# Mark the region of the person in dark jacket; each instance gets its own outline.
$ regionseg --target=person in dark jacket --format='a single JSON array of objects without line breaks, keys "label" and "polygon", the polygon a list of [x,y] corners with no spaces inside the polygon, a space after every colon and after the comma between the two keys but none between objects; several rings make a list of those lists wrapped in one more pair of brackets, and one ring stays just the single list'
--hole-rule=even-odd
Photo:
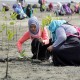
[{"label": "person in dark jacket", "polygon": [[28,4],[26,8],[25,6],[25,11],[26,15],[30,18],[32,16],[33,10],[31,4]]}]

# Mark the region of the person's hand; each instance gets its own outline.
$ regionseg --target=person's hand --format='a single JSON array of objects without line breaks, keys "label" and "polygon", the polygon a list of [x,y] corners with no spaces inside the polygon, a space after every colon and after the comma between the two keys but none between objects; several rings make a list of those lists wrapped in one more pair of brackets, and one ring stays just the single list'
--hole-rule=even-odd
[{"label": "person's hand", "polygon": [[42,38],[39,38],[39,40],[42,44],[43,42]]},{"label": "person's hand", "polygon": [[21,53],[22,51],[23,50],[18,50],[18,53]]},{"label": "person's hand", "polygon": [[46,49],[51,52],[53,50],[53,46],[51,45]]}]

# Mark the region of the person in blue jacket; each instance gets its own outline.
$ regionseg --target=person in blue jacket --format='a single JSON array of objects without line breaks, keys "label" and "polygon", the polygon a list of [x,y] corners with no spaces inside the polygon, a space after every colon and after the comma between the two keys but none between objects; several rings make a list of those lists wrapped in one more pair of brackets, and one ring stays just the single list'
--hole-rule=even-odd
[{"label": "person in blue jacket", "polygon": [[73,25],[69,24],[64,20],[55,20],[51,22],[49,26],[49,29],[52,34],[52,38],[53,42],[52,45],[51,45],[46,49],[52,54],[53,58],[53,62],[55,66],[76,66],[80,65],[80,39],[79,34],[77,30]]},{"label": "person in blue jacket", "polygon": [[27,15],[26,15],[21,7],[22,6],[20,6],[16,4],[14,4],[13,7],[14,12],[17,14],[17,19],[23,19],[27,17]]}]

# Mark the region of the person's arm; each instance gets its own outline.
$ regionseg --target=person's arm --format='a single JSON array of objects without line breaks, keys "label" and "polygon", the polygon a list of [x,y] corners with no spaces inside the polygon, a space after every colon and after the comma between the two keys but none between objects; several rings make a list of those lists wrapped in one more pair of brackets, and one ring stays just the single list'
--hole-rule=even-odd
[{"label": "person's arm", "polygon": [[30,36],[29,32],[27,32],[18,40],[17,44],[18,52],[21,52],[22,50],[22,45],[26,40],[30,39]]},{"label": "person's arm", "polygon": [[61,27],[59,27],[56,31],[56,36],[57,38],[55,42],[54,42],[52,46],[55,47],[57,47],[60,43],[64,42],[67,38],[67,36],[65,30]]},{"label": "person's arm", "polygon": [[42,32],[42,39],[44,40],[42,40],[44,44],[48,44],[49,42],[49,38],[48,31],[45,27]]}]

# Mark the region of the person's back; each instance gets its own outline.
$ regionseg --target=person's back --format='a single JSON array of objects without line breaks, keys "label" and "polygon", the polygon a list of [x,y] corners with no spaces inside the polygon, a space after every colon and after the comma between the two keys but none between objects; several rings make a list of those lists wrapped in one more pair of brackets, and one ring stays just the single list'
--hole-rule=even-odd
[{"label": "person's back", "polygon": [[74,14],[75,8],[75,2],[71,2],[70,4],[70,8]]},{"label": "person's back", "polygon": [[19,4],[20,2],[23,9],[24,8],[25,0],[19,0]]},{"label": "person's back", "polygon": [[51,2],[49,5],[49,8],[52,12],[53,8],[53,4]]},{"label": "person's back", "polygon": [[56,16],[61,15],[65,15],[65,11],[62,5],[62,3],[58,2],[57,3],[57,7],[55,12],[56,14]]},{"label": "person's back", "polygon": [[28,17],[31,17],[32,15],[32,8],[31,4],[28,4],[26,8],[26,13]]},{"label": "person's back", "polygon": [[68,14],[72,14],[71,9],[65,4],[64,3],[63,7],[67,15]]},{"label": "person's back", "polygon": [[38,0],[38,2],[40,5],[40,10],[41,12],[44,11],[46,1],[44,0]]},{"label": "person's back", "polygon": [[17,6],[19,9],[22,9],[22,7],[21,3],[18,3]]},{"label": "person's back", "polygon": [[61,21],[57,20],[50,23],[52,24],[49,25],[49,29],[52,33],[53,40],[54,39],[55,39],[52,45],[47,48],[51,53],[52,51],[53,58],[53,62],[55,66],[76,66],[80,65],[80,36],[76,28],[70,24],[65,22],[66,21]]},{"label": "person's back", "polygon": [[27,17],[22,8],[19,8],[17,4],[14,4],[13,7],[15,13],[17,13],[17,19],[23,19]]}]

